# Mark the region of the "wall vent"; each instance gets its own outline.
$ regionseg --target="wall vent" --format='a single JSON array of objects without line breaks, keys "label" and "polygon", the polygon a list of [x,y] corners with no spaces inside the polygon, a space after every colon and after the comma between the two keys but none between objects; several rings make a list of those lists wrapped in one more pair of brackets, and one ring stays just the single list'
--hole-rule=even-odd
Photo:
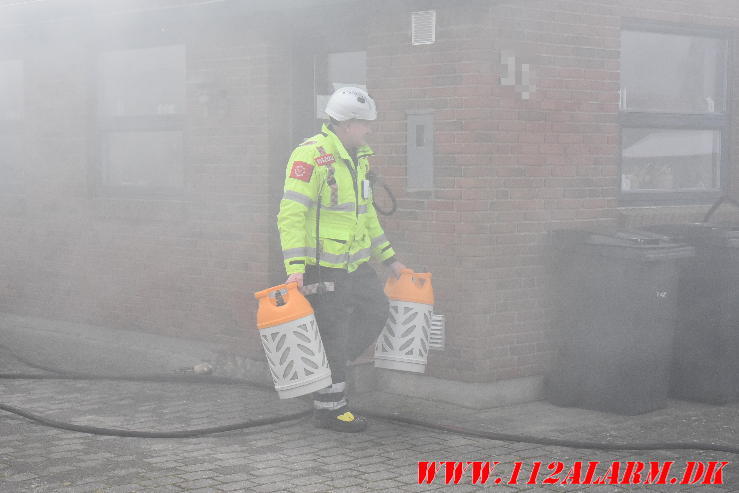
[{"label": "wall vent", "polygon": [[411,37],[412,45],[424,45],[433,44],[435,41],[436,10],[430,10],[428,11],[419,11],[411,13]]}]

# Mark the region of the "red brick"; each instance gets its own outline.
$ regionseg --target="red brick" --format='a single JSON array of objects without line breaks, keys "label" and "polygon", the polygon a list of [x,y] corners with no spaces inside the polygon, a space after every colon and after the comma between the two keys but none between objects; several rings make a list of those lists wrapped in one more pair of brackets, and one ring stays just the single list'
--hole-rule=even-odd
[{"label": "red brick", "polygon": [[[368,84],[382,113],[370,140],[378,154],[373,163],[397,196],[401,210],[382,222],[403,261],[423,261],[433,273],[444,272],[450,341],[448,351],[430,366],[436,376],[474,381],[541,374],[550,362],[550,349],[543,341],[551,337],[542,288],[547,231],[559,227],[573,227],[615,221],[618,215],[619,151],[618,111],[620,26],[623,17],[733,28],[739,27],[739,10],[729,1],[670,2],[649,0],[591,4],[584,0],[556,0],[533,7],[524,3],[476,4],[464,10],[436,1],[440,22],[436,45],[410,47],[406,11],[421,4],[404,0],[368,13]],[[241,18],[222,28],[188,34],[188,81],[202,72],[223,85],[231,100],[230,114],[220,122],[195,113],[188,119],[190,148],[187,159],[193,190],[174,206],[155,199],[126,200],[88,199],[86,177],[87,114],[86,47],[74,46],[55,28],[61,44],[38,52],[79,71],[38,64],[28,72],[67,93],[48,108],[40,108],[32,87],[26,92],[35,120],[44,115],[39,149],[55,148],[32,160],[30,176],[44,177],[32,186],[27,204],[0,199],[0,207],[16,217],[0,216],[0,265],[11,265],[11,277],[31,279],[39,272],[52,273],[52,282],[82,286],[82,291],[56,294],[37,280],[15,292],[0,282],[0,309],[22,308],[28,313],[106,322],[158,332],[238,342],[245,352],[261,357],[256,336],[242,337],[234,326],[253,324],[253,304],[239,305],[236,323],[229,314],[244,293],[264,286],[280,263],[265,245],[274,239],[275,192],[269,182],[280,181],[284,164],[289,147],[289,80],[289,46],[275,19],[243,27]],[[435,191],[426,194],[406,193],[406,109],[435,108]],[[519,63],[532,63],[537,88],[526,101],[511,87],[501,86],[500,49],[513,49]],[[90,267],[82,273],[57,261],[70,249]],[[50,166],[58,161],[55,153],[80,166]],[[462,286],[473,302],[456,304]],[[59,247],[53,251],[37,246],[39,238]],[[496,343],[495,362],[485,359]],[[734,189],[739,189],[739,173],[732,173]],[[79,219],[88,221],[77,228],[66,227]],[[352,17],[349,8],[336,21]],[[43,134],[57,131],[56,140]]]}]

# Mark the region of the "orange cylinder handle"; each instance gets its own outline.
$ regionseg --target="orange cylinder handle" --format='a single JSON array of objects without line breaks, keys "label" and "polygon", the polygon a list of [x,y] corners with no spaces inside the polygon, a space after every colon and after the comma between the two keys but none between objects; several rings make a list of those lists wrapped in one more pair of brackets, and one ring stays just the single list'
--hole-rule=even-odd
[{"label": "orange cylinder handle", "polygon": [[398,279],[393,276],[389,277],[385,285],[384,292],[391,299],[401,301],[413,302],[431,305],[434,305],[434,295],[431,281],[432,273],[416,273],[410,269],[402,269]]},{"label": "orange cylinder handle", "polygon": [[[257,313],[257,328],[261,329],[278,325],[302,318],[314,313],[310,304],[300,291],[296,282],[286,283],[279,285],[254,293],[254,296],[259,303]],[[281,306],[277,303],[280,296],[284,302]]]}]

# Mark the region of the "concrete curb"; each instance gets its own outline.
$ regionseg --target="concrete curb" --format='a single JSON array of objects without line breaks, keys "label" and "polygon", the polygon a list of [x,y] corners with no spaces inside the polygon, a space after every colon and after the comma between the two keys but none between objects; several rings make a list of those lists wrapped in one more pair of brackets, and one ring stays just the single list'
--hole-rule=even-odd
[{"label": "concrete curb", "polygon": [[[261,385],[271,386],[272,382],[266,361],[253,360],[232,352],[223,346],[202,341],[32,317],[0,313],[0,343],[21,359],[38,365],[63,371],[116,376],[131,376],[153,374],[167,374],[205,362],[210,363],[214,369],[214,375],[239,379]],[[474,409],[481,409],[518,404],[539,400],[543,393],[543,377],[534,377],[488,383],[472,383],[441,379],[424,375],[375,368],[370,363],[351,367],[349,374],[349,387],[357,394],[379,391],[438,402],[446,402]]]},{"label": "concrete curb", "polygon": [[445,402],[473,409],[482,409],[519,404],[540,400],[543,396],[544,376],[522,378],[486,383],[474,383],[448,380],[417,374],[377,369],[377,390],[432,401]]},{"label": "concrete curb", "polygon": [[10,314],[0,312],[0,342],[20,358],[34,364],[69,372],[90,372],[100,375],[130,375],[171,372],[183,368],[191,367],[198,363],[215,361],[219,347],[199,341],[194,341],[124,330]]}]

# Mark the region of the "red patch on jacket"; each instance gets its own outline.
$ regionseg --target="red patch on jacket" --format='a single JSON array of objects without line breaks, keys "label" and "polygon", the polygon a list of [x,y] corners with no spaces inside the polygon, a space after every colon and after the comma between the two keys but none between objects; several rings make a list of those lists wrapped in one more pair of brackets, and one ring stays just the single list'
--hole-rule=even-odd
[{"label": "red patch on jacket", "polygon": [[298,179],[306,182],[310,181],[313,171],[314,167],[310,164],[305,162],[297,161],[292,164],[291,172],[289,176],[292,178]]},{"label": "red patch on jacket", "polygon": [[324,154],[314,159],[316,163],[316,164],[320,166],[327,165],[335,163],[335,159],[333,155],[331,154]]}]

